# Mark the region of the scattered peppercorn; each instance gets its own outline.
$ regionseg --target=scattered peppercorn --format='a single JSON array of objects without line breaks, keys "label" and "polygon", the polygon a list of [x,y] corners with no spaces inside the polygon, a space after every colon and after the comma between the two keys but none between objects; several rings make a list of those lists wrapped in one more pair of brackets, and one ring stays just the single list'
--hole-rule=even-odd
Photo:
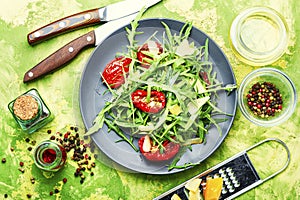
[{"label": "scattered peppercorn", "polygon": [[31,198],[32,195],[31,194],[27,194],[27,198]]},{"label": "scattered peppercorn", "polygon": [[21,162],[18,164],[22,167],[25,165],[23,164],[25,163]]},{"label": "scattered peppercorn", "polygon": [[28,151],[32,151],[32,147],[28,147],[27,149]]},{"label": "scattered peppercorn", "polygon": [[66,183],[67,182],[67,178],[63,178],[63,183]]},{"label": "scattered peppercorn", "polygon": [[12,146],[10,149],[13,153],[14,149]]},{"label": "scattered peppercorn", "polygon": [[27,143],[31,141],[29,140],[31,139],[27,138],[25,140]]},{"label": "scattered peppercorn", "polygon": [[59,193],[59,189],[58,191],[57,187],[54,191],[55,193]]},{"label": "scattered peppercorn", "polygon": [[53,132],[51,130],[47,130],[47,133],[50,134]]},{"label": "scattered peppercorn", "polygon": [[91,172],[90,175],[93,176],[94,176],[94,172]]},{"label": "scattered peppercorn", "polygon": [[4,194],[4,198],[8,198],[8,194]]},{"label": "scattered peppercorn", "polygon": [[19,171],[22,173],[26,172],[25,171],[25,169],[21,168],[19,168]]},{"label": "scattered peppercorn", "polygon": [[[72,160],[76,162],[77,162],[78,166],[75,171],[74,173],[74,177],[80,177],[80,183],[83,184],[85,177],[84,173],[86,173],[87,169],[91,172],[93,167],[95,167],[95,163],[93,163],[88,161],[95,157],[93,156],[92,156],[87,153],[87,149],[91,147],[90,144],[86,144],[85,141],[80,139],[80,136],[78,132],[79,129],[77,127],[71,126],[69,130],[64,133],[60,132],[56,132],[49,136],[50,140],[55,140],[61,144],[65,149],[68,153],[71,153],[70,158]],[[65,183],[67,182],[67,177],[62,180],[64,184]],[[51,133],[54,131],[48,130],[47,133]]]},{"label": "scattered peppercorn", "polygon": [[2,158],[2,163],[6,163],[6,158]]},{"label": "scattered peppercorn", "polygon": [[30,179],[32,184],[36,183],[35,182],[35,178],[32,178]]},{"label": "scattered peppercorn", "polygon": [[50,140],[55,140],[55,136],[53,134],[50,138]]},{"label": "scattered peppercorn", "polygon": [[274,84],[269,82],[265,82],[261,83],[257,82],[251,88],[246,96],[248,104],[249,109],[253,112],[253,114],[258,116],[262,118],[268,118],[273,116],[277,113],[281,112],[282,108],[283,101],[282,100],[282,96],[279,91]]},{"label": "scattered peppercorn", "polygon": [[49,195],[52,196],[53,195],[53,191],[50,191]]},{"label": "scattered peppercorn", "polygon": [[64,138],[67,139],[69,137],[69,133],[68,132],[64,134]]}]

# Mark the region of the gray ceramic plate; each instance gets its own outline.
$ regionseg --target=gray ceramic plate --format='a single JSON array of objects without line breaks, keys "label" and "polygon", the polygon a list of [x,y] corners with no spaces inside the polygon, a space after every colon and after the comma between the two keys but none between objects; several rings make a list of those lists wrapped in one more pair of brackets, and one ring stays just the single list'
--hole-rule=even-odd
[{"label": "gray ceramic plate", "polygon": [[[80,106],[82,118],[86,128],[90,128],[96,116],[103,107],[106,100],[109,100],[110,95],[102,95],[107,88],[102,84],[99,72],[102,72],[104,68],[115,56],[117,52],[124,52],[128,42],[125,29],[122,26],[119,30],[112,34],[96,48],[86,65],[82,75],[80,87]],[[168,172],[167,163],[155,163],[145,160],[141,154],[135,151],[125,142],[116,143],[120,138],[113,132],[108,133],[108,129],[105,125],[100,131],[92,135],[92,138],[101,151],[118,164],[128,169],[138,172],[152,174],[169,174],[178,172],[184,169],[175,169]],[[183,164],[189,162],[193,163],[203,161],[213,153],[221,144],[227,135],[232,125],[234,117],[228,117],[227,121],[220,124],[222,131],[221,135],[215,127],[210,128],[207,137],[207,143],[193,146],[193,151],[187,151],[180,160],[178,164]],[[236,83],[232,69],[226,57],[214,41],[207,36],[206,34],[193,27],[189,40],[194,41],[197,46],[204,45],[206,39],[209,38],[209,53],[211,61],[214,63],[214,69],[217,73],[217,78],[226,85]],[[146,19],[140,21],[138,31],[142,31],[144,34],[139,35],[135,38],[142,44],[147,39],[157,30],[156,36],[161,39],[162,35],[165,30],[161,22],[162,21],[168,25],[173,33],[178,33],[181,29],[184,23],[170,19]],[[235,116],[237,101],[237,96],[236,91],[227,96],[226,92],[219,93],[218,107],[224,111]]]}]

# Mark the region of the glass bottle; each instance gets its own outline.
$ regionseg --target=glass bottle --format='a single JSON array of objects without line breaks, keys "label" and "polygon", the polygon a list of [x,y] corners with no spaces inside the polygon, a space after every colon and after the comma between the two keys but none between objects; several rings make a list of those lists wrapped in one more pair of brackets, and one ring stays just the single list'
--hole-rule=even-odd
[{"label": "glass bottle", "polygon": [[34,153],[34,161],[37,167],[45,171],[55,172],[59,170],[63,167],[65,163],[67,158],[67,154],[65,148],[59,144],[50,140],[46,140],[41,143],[35,148]]},{"label": "glass bottle", "polygon": [[46,105],[36,89],[31,89],[18,97],[14,100],[9,103],[8,107],[14,118],[21,128],[29,133],[32,133],[38,129],[45,125],[53,119],[53,117],[49,109]]}]

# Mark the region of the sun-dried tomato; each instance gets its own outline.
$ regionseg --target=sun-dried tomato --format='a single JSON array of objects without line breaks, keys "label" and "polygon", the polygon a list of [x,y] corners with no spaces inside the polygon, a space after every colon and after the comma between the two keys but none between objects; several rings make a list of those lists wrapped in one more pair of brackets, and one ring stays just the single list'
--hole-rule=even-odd
[{"label": "sun-dried tomato", "polygon": [[166,99],[164,93],[159,91],[153,90],[151,92],[149,101],[147,101],[147,91],[145,90],[137,90],[131,94],[132,101],[135,107],[141,110],[142,111],[149,113],[157,113],[163,109],[165,107],[166,103]]},{"label": "sun-dried tomato", "polygon": [[121,57],[118,57],[114,59],[109,63],[107,64],[102,74],[103,77],[108,84],[112,88],[117,88],[123,84],[125,82],[124,73],[125,71],[125,75],[129,70],[129,66],[132,60],[133,59]]},{"label": "sun-dried tomato", "polygon": [[[154,151],[145,152],[143,149],[143,144],[145,140],[145,136],[144,136],[139,139],[138,144],[140,151],[142,154],[147,160],[159,162],[157,161],[165,161],[169,160],[175,156],[178,152],[180,149],[180,144],[173,142],[165,140],[163,144],[164,149],[162,154],[157,146],[152,146],[152,149],[157,149]],[[152,141],[151,139],[151,143],[152,145]]]},{"label": "sun-dried tomato", "polygon": [[[158,55],[162,53],[163,51],[163,49],[160,43],[156,42],[155,41],[155,45],[151,46],[150,47],[148,43],[143,44],[138,50],[137,55],[138,60],[141,62],[143,67],[148,68],[150,67],[150,65],[147,61],[143,60],[146,58],[149,59],[153,59],[143,53],[143,51],[154,52],[156,52]],[[154,43],[153,41],[152,43]]]},{"label": "sun-dried tomato", "polygon": [[205,70],[200,70],[199,76],[200,74],[200,76],[203,80],[208,86],[211,84],[209,79],[208,76],[207,72],[203,71]]}]

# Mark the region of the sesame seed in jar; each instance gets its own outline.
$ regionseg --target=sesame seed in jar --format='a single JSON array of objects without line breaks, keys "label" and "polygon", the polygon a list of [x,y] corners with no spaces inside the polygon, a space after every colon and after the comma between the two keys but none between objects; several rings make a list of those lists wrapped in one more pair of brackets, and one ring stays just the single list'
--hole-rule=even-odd
[{"label": "sesame seed in jar", "polygon": [[36,117],[38,113],[39,109],[39,106],[37,100],[33,97],[29,95],[22,95],[16,99],[13,105],[13,111],[16,116],[22,120],[30,120]]}]

